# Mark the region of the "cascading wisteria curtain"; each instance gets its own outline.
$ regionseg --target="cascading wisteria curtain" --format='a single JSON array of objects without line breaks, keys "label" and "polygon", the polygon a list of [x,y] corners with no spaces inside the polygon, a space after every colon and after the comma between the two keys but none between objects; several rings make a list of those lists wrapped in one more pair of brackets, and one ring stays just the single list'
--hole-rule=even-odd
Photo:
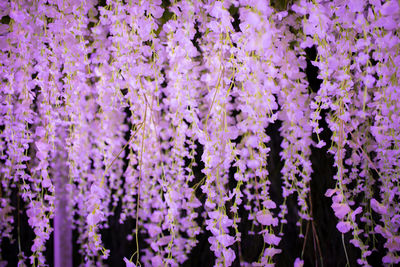
[{"label": "cascading wisteria curtain", "polygon": [[[79,233],[77,241],[84,266],[102,265],[110,252],[103,244],[100,230],[108,226],[107,219],[121,206],[120,223],[133,218],[135,226],[127,238],[135,240],[136,246],[124,260],[128,266],[178,266],[186,261],[201,232],[210,231],[209,245],[215,256],[215,266],[230,266],[236,258],[242,266],[274,266],[274,255],[281,253],[280,243],[287,220],[287,198],[293,194],[297,200],[299,235],[304,238],[304,226],[314,228],[310,187],[312,168],[310,157],[312,148],[327,147],[334,160],[336,185],[325,193],[338,220],[336,230],[350,238],[350,245],[360,249],[359,266],[370,266],[369,257],[374,253],[376,237],[383,238],[385,255],[380,261],[387,266],[400,263],[400,84],[400,1],[360,0],[311,1],[299,0],[283,11],[276,10],[265,0],[170,1],[167,6],[160,0],[123,1],[111,0],[101,3],[96,0],[35,0],[0,1],[0,180],[0,240],[13,240],[12,232],[16,224],[13,211],[23,209],[35,234],[31,255],[19,254],[19,265],[46,266],[44,252],[59,215]],[[265,128],[281,121],[282,202],[273,201],[268,162],[271,139]],[[251,221],[254,236],[262,236],[264,246],[256,262],[247,262],[233,245],[241,242],[240,226],[243,220]],[[318,91],[311,90],[306,74],[306,49],[316,48],[317,56],[312,64],[317,67],[321,84]],[[323,120],[333,135],[328,144],[319,137],[324,129]],[[22,201],[17,208],[11,200],[12,192],[17,192]],[[303,266],[303,256],[298,254],[294,266]]]}]

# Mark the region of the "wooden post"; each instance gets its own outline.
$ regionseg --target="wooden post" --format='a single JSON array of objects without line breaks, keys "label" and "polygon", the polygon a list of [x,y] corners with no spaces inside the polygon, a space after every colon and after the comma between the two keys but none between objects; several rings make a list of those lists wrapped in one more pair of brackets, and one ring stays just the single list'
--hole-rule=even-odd
[{"label": "wooden post", "polygon": [[65,147],[65,146],[59,148],[60,153],[58,154],[56,159],[55,182],[55,205],[54,228],[54,267],[73,267],[72,241],[72,217],[70,212],[71,208],[69,199],[71,198],[68,188],[69,179]]}]

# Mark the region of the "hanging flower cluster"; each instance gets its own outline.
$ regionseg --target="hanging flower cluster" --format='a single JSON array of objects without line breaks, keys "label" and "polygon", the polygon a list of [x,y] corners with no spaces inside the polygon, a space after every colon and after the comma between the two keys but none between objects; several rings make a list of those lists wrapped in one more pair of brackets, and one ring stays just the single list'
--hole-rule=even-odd
[{"label": "hanging flower cluster", "polygon": [[[351,236],[350,243],[360,249],[359,266],[368,266],[377,235],[384,239],[385,256],[380,260],[385,264],[400,264],[400,96],[400,6],[397,0],[297,1],[285,11],[277,11],[265,0],[173,1],[165,7],[161,0],[124,1],[108,0],[100,5],[97,0],[43,1],[0,1],[0,187],[0,240],[12,239],[15,209],[24,209],[35,235],[29,258],[20,253],[20,264],[46,265],[44,253],[58,215],[63,213],[79,235],[77,242],[86,266],[100,265],[110,254],[101,241],[100,229],[108,227],[107,219],[119,205],[122,210],[119,221],[122,225],[128,218],[135,221],[135,227],[127,238],[136,240],[136,252],[125,259],[127,266],[178,266],[186,261],[201,232],[208,231],[210,247],[216,257],[215,266],[229,266],[237,259],[242,266],[274,266],[274,255],[281,253],[280,243],[288,211],[286,199],[292,195],[297,199],[299,228],[313,223],[310,189],[311,173],[311,148],[327,147],[334,160],[336,186],[326,192],[338,221],[337,230],[343,235]],[[279,120],[282,140],[280,158],[283,164],[281,172],[283,203],[272,199],[268,167],[271,138],[265,129]],[[251,234],[262,237],[264,246],[256,262],[246,262],[240,251],[241,234],[240,227],[243,220],[250,221],[254,230]],[[307,52],[311,48],[316,49],[318,57],[310,63],[319,69],[320,89],[312,92],[306,73]],[[12,205],[11,196],[16,191],[22,202],[18,208]],[[325,130],[333,132],[331,140],[321,140],[320,133]],[[302,255],[298,255],[294,266],[303,266]],[[234,243],[239,244],[239,250],[233,250]]]}]

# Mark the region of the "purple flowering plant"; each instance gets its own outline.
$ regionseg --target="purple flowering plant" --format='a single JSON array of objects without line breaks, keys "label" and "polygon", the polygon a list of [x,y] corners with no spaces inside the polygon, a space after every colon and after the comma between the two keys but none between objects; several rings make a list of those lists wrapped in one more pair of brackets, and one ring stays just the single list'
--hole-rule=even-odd
[{"label": "purple flowering plant", "polygon": [[[370,267],[377,237],[383,240],[381,265],[392,266],[400,263],[400,84],[400,1],[360,0],[298,0],[284,10],[279,10],[262,0],[180,1],[143,0],[139,1],[56,0],[38,1],[0,1],[0,246],[6,240],[19,243],[18,266],[48,266],[45,255],[46,245],[54,231],[54,261],[56,266],[72,266],[71,260],[64,257],[71,253],[72,231],[77,232],[76,247],[82,258],[81,266],[103,266],[110,254],[102,239],[102,230],[110,227],[108,220],[120,208],[118,223],[135,222],[127,238],[135,243],[130,254],[121,259],[127,266],[180,266],[187,261],[201,234],[207,231],[209,248],[215,256],[214,266],[274,266],[280,253],[287,223],[290,199],[295,197],[297,232],[303,242],[302,253],[291,262],[294,266],[303,266],[305,245],[311,233],[318,255],[322,255],[314,216],[311,189],[313,169],[311,154],[316,149],[327,151],[333,160],[334,186],[324,193],[337,220],[336,230],[342,238],[346,261],[350,265],[347,250],[350,245],[360,250],[356,264]],[[271,179],[271,137],[266,129],[278,123],[280,139],[280,198],[276,199],[275,180]],[[243,234],[261,238],[263,244],[257,258],[249,260],[241,249]],[[20,213],[25,213],[34,237],[30,252],[21,250]],[[317,68],[318,90],[312,90],[306,68]],[[325,130],[333,133],[329,139],[320,137]],[[309,60],[309,49],[315,49],[316,58]],[[250,224],[252,228],[243,233],[244,224]],[[6,262],[1,252],[0,265]],[[12,232],[18,228],[17,240]]]}]

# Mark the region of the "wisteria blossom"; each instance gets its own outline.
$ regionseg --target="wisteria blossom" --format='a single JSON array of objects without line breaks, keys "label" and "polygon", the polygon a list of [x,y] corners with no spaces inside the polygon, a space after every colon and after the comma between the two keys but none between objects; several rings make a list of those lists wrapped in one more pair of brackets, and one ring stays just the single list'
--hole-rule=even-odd
[{"label": "wisteria blossom", "polygon": [[[81,257],[80,266],[105,266],[112,252],[104,242],[105,229],[110,228],[110,217],[117,217],[118,225],[130,225],[130,233],[123,237],[131,242],[130,254],[121,257],[121,264],[128,266],[183,266],[200,243],[204,241],[213,255],[212,264],[218,266],[279,266],[279,256],[286,247],[285,236],[295,234],[303,248],[290,261],[290,266],[306,266],[310,260],[304,257],[305,248],[312,243],[316,264],[323,264],[321,248],[315,215],[316,205],[312,184],[319,183],[328,177],[316,177],[312,159],[313,151],[325,152],[332,161],[333,179],[329,189],[322,193],[330,209],[347,263],[351,264],[347,250],[351,245],[357,252],[354,261],[361,266],[392,266],[400,264],[400,2],[396,0],[301,0],[293,1],[237,0],[198,1],[42,0],[5,0],[0,2],[0,246],[18,243],[18,266],[49,266],[46,251],[54,238],[54,266],[72,266],[72,246]],[[29,252],[20,247],[27,238],[21,232],[21,219],[24,215],[32,234]],[[262,245],[252,259],[245,250],[248,238]],[[0,266],[6,265],[6,255],[0,254]],[[272,149],[278,149],[279,164],[274,157]],[[278,140],[270,132],[276,128]]]}]

